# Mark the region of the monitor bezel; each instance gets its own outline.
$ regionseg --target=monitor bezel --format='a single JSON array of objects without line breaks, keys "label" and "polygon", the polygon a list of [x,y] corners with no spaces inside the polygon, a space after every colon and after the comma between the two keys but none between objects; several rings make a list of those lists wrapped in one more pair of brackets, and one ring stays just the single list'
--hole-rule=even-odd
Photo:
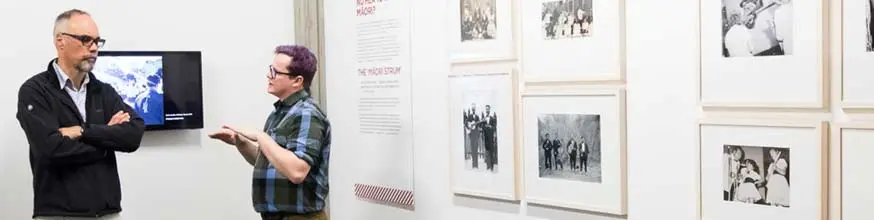
[{"label": "monitor bezel", "polygon": [[205,108],[204,110],[203,83],[203,67],[202,51],[144,51],[122,50],[112,50],[110,51],[98,51],[98,62],[101,56],[161,56],[163,57],[168,54],[191,54],[189,56],[195,56],[199,58],[196,73],[190,73],[195,75],[198,77],[197,84],[197,88],[200,93],[199,96],[201,113],[194,117],[199,118],[199,123],[184,123],[181,125],[169,125],[165,124],[161,125],[146,125],[145,130],[150,131],[179,130],[185,130],[204,129],[204,116]]}]

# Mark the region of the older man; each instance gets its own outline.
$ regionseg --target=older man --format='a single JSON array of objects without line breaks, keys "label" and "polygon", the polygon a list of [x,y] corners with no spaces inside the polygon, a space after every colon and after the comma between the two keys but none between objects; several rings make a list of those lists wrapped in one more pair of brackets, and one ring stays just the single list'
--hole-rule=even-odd
[{"label": "older man", "polygon": [[269,116],[262,132],[236,129],[226,126],[209,136],[235,146],[248,163],[254,166],[253,193],[254,209],[261,214],[262,219],[288,220],[309,219],[316,220],[329,219],[324,209],[329,189],[328,176],[331,136],[330,124],[326,116],[307,91],[316,71],[317,62],[315,56],[306,47],[294,45],[291,46],[280,46],[275,49],[275,57],[267,72],[268,84],[267,92],[280,99],[273,104],[276,110]]},{"label": "older man", "polygon": [[115,152],[132,152],[138,150],[145,126],[143,120],[129,106],[124,103],[118,93],[109,85],[100,81],[90,72],[96,60],[97,51],[105,42],[100,36],[96,23],[87,12],[72,9],[57,16],[53,33],[57,57],[49,62],[46,70],[30,78],[19,89],[17,118],[27,138],[30,148],[30,163],[33,175],[34,204],[33,219],[65,219],[69,217],[78,217],[98,219],[119,219],[121,194]]}]

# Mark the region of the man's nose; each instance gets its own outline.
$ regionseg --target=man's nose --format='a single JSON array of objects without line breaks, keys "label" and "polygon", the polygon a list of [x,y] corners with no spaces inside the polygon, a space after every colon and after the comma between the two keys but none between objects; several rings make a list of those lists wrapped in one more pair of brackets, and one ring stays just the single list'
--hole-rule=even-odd
[{"label": "man's nose", "polygon": [[96,53],[99,48],[98,49],[98,45],[97,43],[93,43],[88,47],[90,48],[88,48],[90,52],[95,53]]}]

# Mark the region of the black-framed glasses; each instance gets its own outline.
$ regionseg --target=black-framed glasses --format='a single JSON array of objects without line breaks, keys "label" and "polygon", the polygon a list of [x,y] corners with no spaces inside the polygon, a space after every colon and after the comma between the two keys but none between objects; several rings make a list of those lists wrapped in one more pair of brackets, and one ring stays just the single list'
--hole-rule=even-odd
[{"label": "black-framed glasses", "polygon": [[268,65],[269,71],[268,79],[274,79],[278,74],[287,75],[290,77],[293,77],[298,75],[287,72],[282,72],[275,69],[272,65]]},{"label": "black-framed glasses", "polygon": [[77,35],[66,33],[62,33],[60,34],[65,35],[71,37],[80,41],[83,45],[87,47],[91,47],[92,45],[96,44],[98,48],[102,48],[106,41],[105,39],[101,39],[100,37],[93,37],[85,35]]}]

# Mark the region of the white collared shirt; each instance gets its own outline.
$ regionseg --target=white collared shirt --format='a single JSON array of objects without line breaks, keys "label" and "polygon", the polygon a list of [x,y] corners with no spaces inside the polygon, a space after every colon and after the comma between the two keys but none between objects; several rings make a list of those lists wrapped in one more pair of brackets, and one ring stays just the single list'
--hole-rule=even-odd
[{"label": "white collared shirt", "polygon": [[86,110],[87,91],[86,87],[90,80],[88,75],[86,73],[84,80],[79,89],[74,88],[73,84],[70,78],[63,71],[57,63],[58,62],[53,62],[53,66],[57,74],[58,80],[59,80],[60,88],[67,92],[70,96],[75,104],[83,120],[83,121],[87,121]]}]

